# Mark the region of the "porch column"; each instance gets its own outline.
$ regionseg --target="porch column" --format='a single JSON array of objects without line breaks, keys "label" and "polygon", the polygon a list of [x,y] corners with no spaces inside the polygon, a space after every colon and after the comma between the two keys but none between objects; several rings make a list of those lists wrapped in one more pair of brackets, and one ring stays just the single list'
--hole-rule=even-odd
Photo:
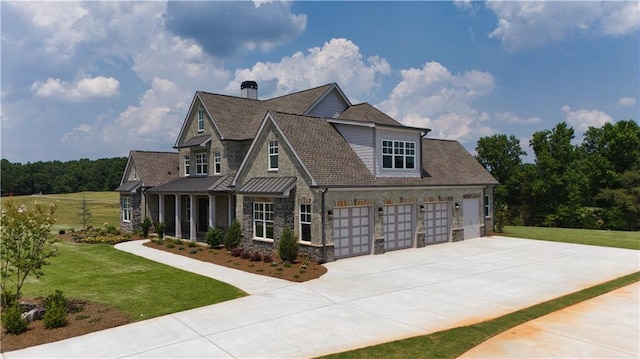
[{"label": "porch column", "polygon": [[178,240],[182,238],[181,233],[181,197],[179,194],[175,194],[175,236]]},{"label": "porch column", "polygon": [[213,195],[209,194],[209,227],[212,228],[216,228],[215,217],[216,198],[215,195]]},{"label": "porch column", "polygon": [[165,210],[164,205],[165,207],[164,198],[164,194],[159,194],[159,206],[158,221],[161,223],[165,222],[164,221],[164,212]]},{"label": "porch column", "polygon": [[196,221],[194,217],[195,217],[196,213],[196,197],[192,194],[189,195],[190,199],[190,231],[190,240],[195,241],[196,239]]}]

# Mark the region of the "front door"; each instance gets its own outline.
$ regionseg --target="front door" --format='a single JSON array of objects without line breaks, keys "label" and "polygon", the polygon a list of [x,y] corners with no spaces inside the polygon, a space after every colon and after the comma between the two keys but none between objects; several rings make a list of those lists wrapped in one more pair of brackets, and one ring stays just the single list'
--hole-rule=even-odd
[{"label": "front door", "polygon": [[197,218],[197,232],[206,232],[208,229],[209,207],[209,199],[205,197],[198,197]]},{"label": "front door", "polygon": [[464,237],[465,240],[468,239],[480,237],[480,202],[479,198],[465,198],[463,201],[463,215]]}]

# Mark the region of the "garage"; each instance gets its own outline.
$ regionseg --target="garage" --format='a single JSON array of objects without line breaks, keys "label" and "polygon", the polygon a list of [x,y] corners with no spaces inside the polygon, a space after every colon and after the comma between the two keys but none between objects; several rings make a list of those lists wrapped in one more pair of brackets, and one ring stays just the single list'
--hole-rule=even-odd
[{"label": "garage", "polygon": [[413,247],[414,229],[414,217],[413,205],[393,205],[383,207],[383,226],[384,246],[385,250],[393,250]]},{"label": "garage", "polygon": [[464,238],[465,240],[468,239],[480,237],[480,198],[465,198],[463,201],[463,216]]},{"label": "garage", "polygon": [[433,202],[425,204],[425,245],[449,242],[451,227],[451,207],[449,202]]},{"label": "garage", "polygon": [[349,207],[347,208],[336,208],[334,211],[333,229],[334,254],[335,258],[342,258],[370,254],[373,229],[373,211],[372,207]]}]

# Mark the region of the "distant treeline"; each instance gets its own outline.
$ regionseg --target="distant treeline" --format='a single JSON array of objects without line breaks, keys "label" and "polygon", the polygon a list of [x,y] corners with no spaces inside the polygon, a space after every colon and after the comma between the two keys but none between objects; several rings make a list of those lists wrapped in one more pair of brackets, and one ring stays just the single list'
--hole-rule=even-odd
[{"label": "distant treeline", "polygon": [[47,194],[68,193],[87,191],[113,191],[119,184],[127,161],[127,157],[92,160],[86,159],[75,160],[66,162],[56,161],[28,163],[12,163],[5,159],[1,159],[1,196],[14,195],[25,195],[39,193]]}]

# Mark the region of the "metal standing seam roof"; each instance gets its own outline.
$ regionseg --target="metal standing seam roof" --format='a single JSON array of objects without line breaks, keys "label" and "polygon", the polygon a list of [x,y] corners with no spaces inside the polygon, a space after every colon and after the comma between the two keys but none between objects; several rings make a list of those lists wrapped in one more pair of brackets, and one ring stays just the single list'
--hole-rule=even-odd
[{"label": "metal standing seam roof", "polygon": [[238,190],[238,193],[243,194],[252,194],[275,195],[286,195],[295,185],[296,181],[296,177],[258,177],[256,178],[251,178],[243,184],[242,188]]},{"label": "metal standing seam roof", "polygon": [[177,148],[189,147],[194,146],[201,146],[211,140],[211,135],[201,135],[199,136],[193,137],[189,139],[182,144],[178,147]]},{"label": "metal standing seam roof", "polygon": [[230,184],[234,176],[204,176],[202,177],[183,177],[175,179],[165,184],[154,187],[149,190],[150,193],[196,193],[219,192],[226,192],[231,191]]},{"label": "metal standing seam roof", "polygon": [[142,187],[142,181],[138,180],[134,181],[129,181],[122,183],[119,187],[115,189],[115,192],[119,192],[128,193],[136,192],[138,188]]}]

